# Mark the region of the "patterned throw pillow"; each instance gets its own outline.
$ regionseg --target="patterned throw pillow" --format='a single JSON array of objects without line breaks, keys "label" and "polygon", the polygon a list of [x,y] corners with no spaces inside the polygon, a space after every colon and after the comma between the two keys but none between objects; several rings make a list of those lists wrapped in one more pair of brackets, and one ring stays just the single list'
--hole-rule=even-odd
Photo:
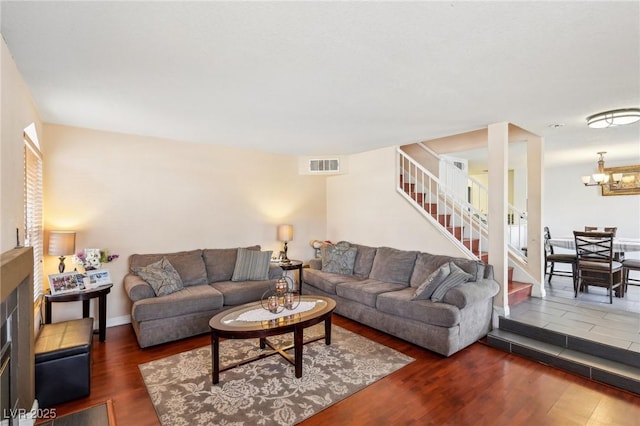
[{"label": "patterned throw pillow", "polygon": [[162,296],[170,294],[183,289],[183,283],[177,271],[167,259],[164,256],[162,259],[143,267],[136,267],[132,268],[133,272],[147,282],[153,289],[156,296]]},{"label": "patterned throw pillow", "polygon": [[442,301],[445,295],[450,289],[455,287],[474,278],[474,276],[466,272],[459,267],[453,262],[449,262],[449,266],[451,271],[449,275],[446,278],[437,288],[433,293],[430,299],[435,302],[439,302]]},{"label": "patterned throw pillow", "polygon": [[349,243],[345,242],[340,242],[335,245],[331,244],[326,244],[321,247],[322,267],[322,271],[332,273],[347,275],[352,275],[353,273],[357,251],[357,247],[351,247]]},{"label": "patterned throw pillow", "polygon": [[451,272],[449,262],[443,264],[437,269],[429,275],[425,281],[418,287],[416,289],[414,295],[410,300],[423,300],[430,299],[433,293],[450,274]]},{"label": "patterned throw pillow", "polygon": [[269,280],[269,268],[272,251],[265,251],[251,250],[239,247],[233,274],[231,281],[236,281]]}]

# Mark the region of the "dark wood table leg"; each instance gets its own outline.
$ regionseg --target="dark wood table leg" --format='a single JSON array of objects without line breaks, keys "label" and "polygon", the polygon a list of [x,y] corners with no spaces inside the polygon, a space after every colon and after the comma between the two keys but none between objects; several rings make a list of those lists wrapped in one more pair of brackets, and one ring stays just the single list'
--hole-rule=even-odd
[{"label": "dark wood table leg", "polygon": [[303,344],[303,340],[304,328],[297,326],[294,330],[294,350],[295,372],[295,377],[298,378],[302,377],[302,362]]},{"label": "dark wood table leg", "polygon": [[330,346],[331,342],[332,320],[332,319],[331,313],[325,321],[325,344]]},{"label": "dark wood table leg", "polygon": [[45,299],[45,324],[51,324],[52,320],[52,304],[46,297]]},{"label": "dark wood table leg", "polygon": [[265,349],[266,347],[266,338],[260,338],[259,341],[259,345],[260,349]]},{"label": "dark wood table leg", "polygon": [[[106,338],[106,324],[107,298],[107,294],[103,294],[99,296],[99,338],[100,342],[105,342]],[[89,301],[84,301],[87,302]]]},{"label": "dark wood table leg", "polygon": [[212,332],[211,335],[211,341],[212,363],[212,383],[216,385],[219,381],[219,374],[220,370],[219,365],[219,339],[216,334]]},{"label": "dark wood table leg", "polygon": [[304,266],[300,265],[299,272],[299,294],[302,295],[303,276],[303,267]]},{"label": "dark wood table leg", "polygon": [[88,318],[90,314],[90,300],[88,299],[82,301],[83,307],[83,318]]}]

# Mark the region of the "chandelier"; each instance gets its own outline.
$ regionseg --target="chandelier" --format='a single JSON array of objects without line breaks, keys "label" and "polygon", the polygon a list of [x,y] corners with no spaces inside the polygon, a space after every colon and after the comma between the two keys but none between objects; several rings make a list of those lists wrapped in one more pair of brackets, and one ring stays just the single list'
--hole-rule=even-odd
[{"label": "chandelier", "polygon": [[640,120],[640,109],[636,108],[629,108],[625,109],[619,109],[598,113],[587,117],[587,125],[592,128],[605,128],[630,124],[634,123]]},{"label": "chandelier", "polygon": [[597,163],[598,165],[598,172],[593,174],[589,176],[582,176],[582,181],[585,186],[601,186],[610,184],[610,179],[612,184],[619,184],[623,177],[623,173],[616,173],[610,174],[604,171],[604,155],[607,152],[598,152],[599,158]]}]

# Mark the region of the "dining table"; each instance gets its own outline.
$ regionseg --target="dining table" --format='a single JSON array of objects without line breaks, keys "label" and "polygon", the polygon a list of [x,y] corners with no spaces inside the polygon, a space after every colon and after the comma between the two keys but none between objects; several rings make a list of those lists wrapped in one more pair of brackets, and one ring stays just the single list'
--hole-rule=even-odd
[{"label": "dining table", "polygon": [[[620,237],[615,239],[614,237],[612,246],[614,252],[633,252],[640,251],[640,239],[634,238],[626,238]],[[563,248],[568,249],[575,249],[575,241],[574,237],[561,237],[557,238],[553,238],[549,239],[549,244],[555,247]]]}]

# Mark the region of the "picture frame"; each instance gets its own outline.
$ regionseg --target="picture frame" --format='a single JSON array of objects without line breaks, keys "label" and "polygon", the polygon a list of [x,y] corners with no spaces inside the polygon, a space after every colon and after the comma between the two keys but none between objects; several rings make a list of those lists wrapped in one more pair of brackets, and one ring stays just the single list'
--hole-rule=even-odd
[{"label": "picture frame", "polygon": [[51,294],[54,295],[83,291],[85,287],[84,286],[83,275],[75,271],[72,272],[53,274],[48,275],[50,290]]},{"label": "picture frame", "polygon": [[86,271],[85,275],[88,279],[88,282],[86,283],[87,287],[97,287],[103,285],[112,283],[109,270],[105,269],[100,269],[98,270],[92,270]]},{"label": "picture frame", "polygon": [[631,165],[633,166],[611,167],[605,167],[604,172],[610,175],[617,174],[622,174],[622,179],[618,184],[612,183],[606,184],[601,186],[601,192],[602,196],[631,195],[640,195],[640,165]]}]

